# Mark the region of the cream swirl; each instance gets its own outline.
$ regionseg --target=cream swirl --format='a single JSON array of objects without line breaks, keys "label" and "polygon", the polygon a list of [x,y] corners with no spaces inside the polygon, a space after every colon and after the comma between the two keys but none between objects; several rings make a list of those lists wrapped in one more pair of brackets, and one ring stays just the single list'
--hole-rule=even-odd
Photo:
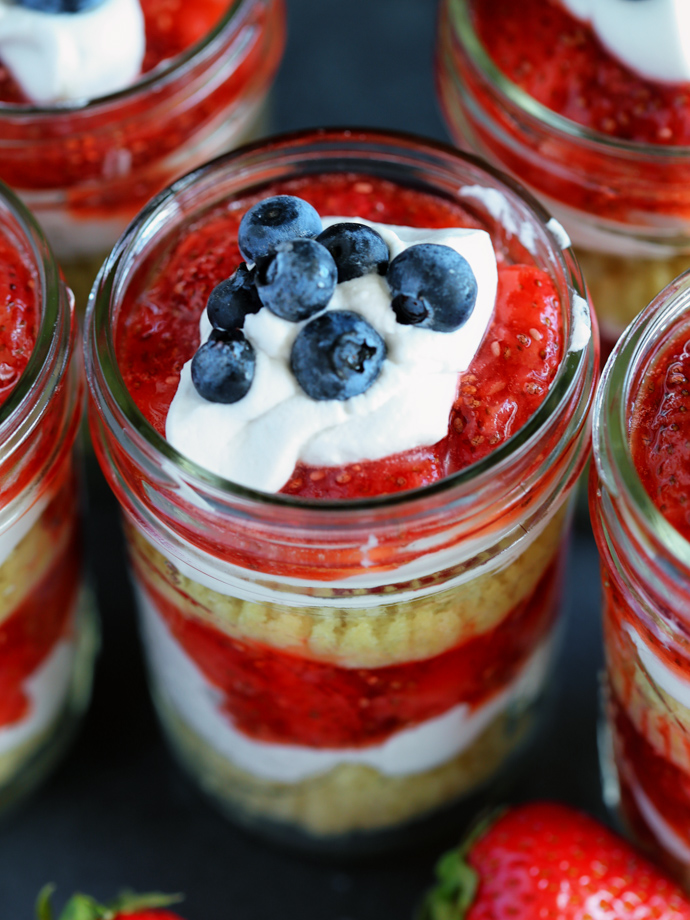
[{"label": "cream swirl", "polygon": [[[186,363],[166,421],[166,438],[177,450],[210,471],[242,485],[273,493],[283,488],[298,461],[321,467],[335,467],[366,460],[376,460],[407,450],[436,443],[447,434],[450,413],[457,394],[458,374],[466,370],[478,349],[493,314],[497,285],[497,264],[491,240],[486,231],[462,228],[431,230],[382,225],[355,218],[379,231],[389,248],[392,259],[412,244],[433,243],[450,246],[469,262],[479,286],[475,307],[466,323],[453,333],[442,333],[398,323],[391,305],[391,295],[385,278],[373,273],[338,284],[326,310],[351,310],[361,315],[383,337],[388,352],[379,377],[366,392],[347,400],[313,400],[302,391],[290,370],[290,353],[297,334],[305,324],[284,320],[264,308],[245,319],[244,333],[256,351],[256,371],[248,395],[231,405],[205,401],[196,391],[191,381],[191,362]],[[204,311],[201,320],[201,341],[206,341],[212,327]],[[325,227],[345,219],[337,217],[324,219]]]},{"label": "cream swirl", "polygon": [[8,0],[0,0],[0,59],[29,99],[36,104],[45,105],[77,100],[84,100],[108,94],[124,88],[136,79],[141,71],[145,48],[144,17],[138,0],[104,0],[96,6],[77,13],[50,13],[26,8]]},{"label": "cream swirl", "polygon": [[561,0],[563,6],[577,19],[589,23],[604,47],[630,69],[649,80],[667,83],[690,82],[690,3],[686,0],[584,0]]}]

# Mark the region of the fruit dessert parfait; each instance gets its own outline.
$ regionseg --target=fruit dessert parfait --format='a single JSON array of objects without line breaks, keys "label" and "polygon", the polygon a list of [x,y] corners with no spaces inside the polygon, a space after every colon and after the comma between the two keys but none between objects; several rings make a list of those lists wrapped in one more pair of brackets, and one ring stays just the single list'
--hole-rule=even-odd
[{"label": "fruit dessert parfait", "polygon": [[444,0],[439,18],[438,87],[448,126],[457,142],[488,157],[524,181],[562,222],[574,243],[599,318],[604,342],[612,345],[628,323],[668,283],[690,264],[690,46],[687,40],[690,17],[686,3],[673,0],[528,0],[520,6],[503,0]]},{"label": "fruit dessert parfait", "polygon": [[608,672],[607,708],[619,789],[611,788],[630,827],[671,861],[690,883],[690,517],[688,513],[688,448],[690,429],[686,419],[690,368],[690,277],[686,274],[663,291],[623,336],[607,364],[595,409],[594,453],[596,462],[590,490],[590,506],[601,559],[604,590],[604,627]]},{"label": "fruit dessert parfait", "polygon": [[59,280],[56,264],[31,217],[7,189],[0,190],[0,202],[0,430],[0,809],[11,804],[41,778],[68,742],[74,726],[88,700],[95,639],[93,617],[83,583],[77,466],[74,454],[74,443],[81,413],[82,391],[79,354],[75,352],[75,327],[67,290]]},{"label": "fruit dessert parfait", "polygon": [[122,231],[147,200],[177,176],[259,133],[267,95],[285,42],[283,0],[105,0],[1,0],[0,5],[0,178],[12,186],[40,221],[80,305],[84,305],[98,267]]},{"label": "fruit dessert parfait", "polygon": [[524,745],[548,671],[558,619],[569,491],[585,459],[597,347],[577,268],[537,205],[472,159],[412,137],[333,130],[280,137],[223,158],[180,181],[154,201],[123,236],[99,276],[87,320],[87,357],[95,451],[122,507],[156,704],[175,752],[204,788],[242,823],[320,850],[381,846],[415,834],[430,815],[489,786]]}]

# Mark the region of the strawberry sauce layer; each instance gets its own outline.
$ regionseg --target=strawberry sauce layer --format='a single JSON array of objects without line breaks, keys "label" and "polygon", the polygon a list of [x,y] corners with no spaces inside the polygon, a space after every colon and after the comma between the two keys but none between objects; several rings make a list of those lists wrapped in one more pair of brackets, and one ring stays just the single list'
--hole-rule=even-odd
[{"label": "strawberry sauce layer", "polygon": [[[146,74],[161,64],[183,52],[192,45],[203,39],[218,22],[230,5],[229,0],[193,0],[193,4],[186,0],[140,0],[145,22],[146,46],[142,74]],[[31,100],[26,98],[10,74],[0,61],[0,102],[30,104]]]},{"label": "strawberry sauce layer", "polygon": [[[309,201],[323,215],[357,216],[385,223],[434,228],[480,225],[456,204],[422,192],[367,177],[334,174],[283,183],[244,200],[239,208],[217,210],[201,219],[158,255],[154,254],[140,270],[125,295],[116,332],[116,351],[125,382],[141,412],[162,435],[165,430],[165,418],[179,381],[180,370],[199,346],[199,317],[214,286],[233,272],[241,260],[236,240],[240,216],[256,201],[274,194],[295,194]],[[516,432],[541,404],[557,371],[563,351],[561,310],[555,287],[547,275],[534,267],[501,264],[499,255],[499,286],[495,316],[479,351],[467,372],[459,377],[459,395],[451,414],[448,436],[436,445],[392,456],[381,461],[359,463],[340,468],[315,469],[299,465],[282,491],[309,498],[353,498],[388,493],[428,484],[481,459]]]},{"label": "strawberry sauce layer", "polygon": [[[636,728],[617,699],[612,695],[611,704],[617,738],[625,764],[659,813],[684,841],[690,842],[690,777],[669,760],[659,754]],[[644,819],[638,810],[633,792],[628,786],[631,779],[624,770],[621,777],[624,808],[643,838],[650,836]]]},{"label": "strawberry sauce layer", "polygon": [[81,538],[75,516],[77,498],[76,483],[71,476],[42,515],[41,525],[54,532],[54,544],[64,543],[62,550],[56,554],[49,568],[8,617],[0,622],[0,728],[12,725],[31,715],[31,701],[24,690],[24,683],[42,664],[69,628],[69,614],[73,611],[81,576]]},{"label": "strawberry sauce layer", "polygon": [[28,259],[6,235],[0,233],[0,405],[6,400],[26,366],[36,341],[39,318],[34,276],[28,265]]},{"label": "strawberry sauce layer", "polygon": [[686,539],[690,538],[690,332],[685,331],[668,344],[656,355],[641,381],[634,403],[630,425],[630,440],[633,459],[637,472],[651,498],[662,514]]},{"label": "strawberry sauce layer", "polygon": [[349,669],[228,636],[207,623],[184,613],[155,589],[139,566],[137,573],[174,636],[220,694],[221,707],[236,729],[260,741],[332,748],[362,747],[384,741],[390,735],[438,716],[462,702],[476,708],[514,680],[530,655],[547,635],[557,613],[563,560],[560,556],[546,570],[533,592],[518,602],[497,627],[446,652],[426,660],[370,669]]},{"label": "strawberry sauce layer", "polygon": [[513,82],[542,104],[574,122],[616,138],[665,145],[690,145],[690,84],[668,85],[650,82],[639,76],[620,63],[603,47],[590,27],[574,18],[554,0],[524,0],[519,4],[506,0],[474,0],[473,11],[476,30],[492,60]]}]

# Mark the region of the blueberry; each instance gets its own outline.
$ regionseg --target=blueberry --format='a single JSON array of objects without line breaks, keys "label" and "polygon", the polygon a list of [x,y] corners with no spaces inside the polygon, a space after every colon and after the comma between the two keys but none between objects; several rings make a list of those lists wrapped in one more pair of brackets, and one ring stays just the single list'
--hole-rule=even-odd
[{"label": "blueberry", "polygon": [[249,270],[243,261],[231,277],[219,283],[212,291],[208,299],[206,308],[209,320],[216,329],[225,330],[239,329],[243,326],[246,315],[258,312],[262,305],[259,299],[254,282],[254,272]]},{"label": "blueberry", "polygon": [[392,305],[399,323],[411,324],[441,332],[451,332],[457,330],[467,321],[475,306],[477,294],[477,284],[475,276],[467,260],[450,247],[436,244],[419,244],[407,248],[392,261],[389,267],[387,278],[393,296]]},{"label": "blueberry", "polygon": [[315,238],[323,229],[320,215],[311,205],[298,197],[282,195],[266,199],[256,204],[246,212],[240,223],[238,237],[239,248],[246,261],[259,262],[271,253],[279,243],[297,238]]},{"label": "blueberry", "polygon": [[316,400],[345,400],[365,392],[377,379],[386,355],[386,346],[378,332],[358,314],[350,311],[329,311],[313,319],[302,328],[294,342],[291,355],[291,367],[298,382],[307,395]]},{"label": "blueberry", "polygon": [[390,256],[387,245],[379,233],[366,225],[353,222],[342,222],[327,228],[317,237],[317,241],[327,248],[333,257],[337,266],[339,283],[375,272],[381,275],[386,273]]},{"label": "blueberry", "polygon": [[17,5],[37,11],[49,13],[77,13],[85,11],[95,7],[101,4],[104,0],[17,0]]},{"label": "blueberry", "polygon": [[244,397],[251,387],[255,369],[256,359],[254,350],[241,331],[236,329],[229,332],[213,330],[207,342],[200,347],[192,360],[191,374],[193,383],[199,395],[207,401],[227,404],[236,402]]},{"label": "blueberry", "polygon": [[313,239],[297,239],[278,244],[274,254],[260,265],[256,277],[257,292],[262,303],[278,316],[295,322],[307,319],[326,307],[332,296],[337,282],[337,270],[334,260],[326,248]]}]

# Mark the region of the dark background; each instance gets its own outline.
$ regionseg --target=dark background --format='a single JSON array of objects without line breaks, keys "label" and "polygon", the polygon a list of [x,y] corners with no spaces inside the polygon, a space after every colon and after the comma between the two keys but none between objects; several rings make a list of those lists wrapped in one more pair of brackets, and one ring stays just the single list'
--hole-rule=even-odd
[{"label": "dark background", "polygon": [[[91,499],[88,540],[103,622],[103,650],[98,664],[93,703],[78,741],[53,777],[23,808],[0,825],[0,920],[30,920],[37,891],[47,880],[58,884],[58,904],[77,888],[107,900],[123,887],[187,892],[181,911],[188,920],[275,920],[278,916],[308,920],[408,920],[431,878],[441,844],[412,853],[357,865],[327,865],[288,854],[242,833],[216,814],[172,763],[163,745],[147,694],[114,502],[95,468],[89,468]],[[273,97],[273,128],[278,131],[325,125],[375,126],[407,130],[448,141],[434,94],[433,55],[436,6],[434,0],[289,0],[289,42]],[[566,595],[567,628],[557,686],[552,687],[557,709],[545,739],[534,752],[525,778],[517,786],[515,798],[557,797],[602,816],[596,754],[597,672],[601,662],[597,557],[591,533],[582,525],[576,530]]]}]

